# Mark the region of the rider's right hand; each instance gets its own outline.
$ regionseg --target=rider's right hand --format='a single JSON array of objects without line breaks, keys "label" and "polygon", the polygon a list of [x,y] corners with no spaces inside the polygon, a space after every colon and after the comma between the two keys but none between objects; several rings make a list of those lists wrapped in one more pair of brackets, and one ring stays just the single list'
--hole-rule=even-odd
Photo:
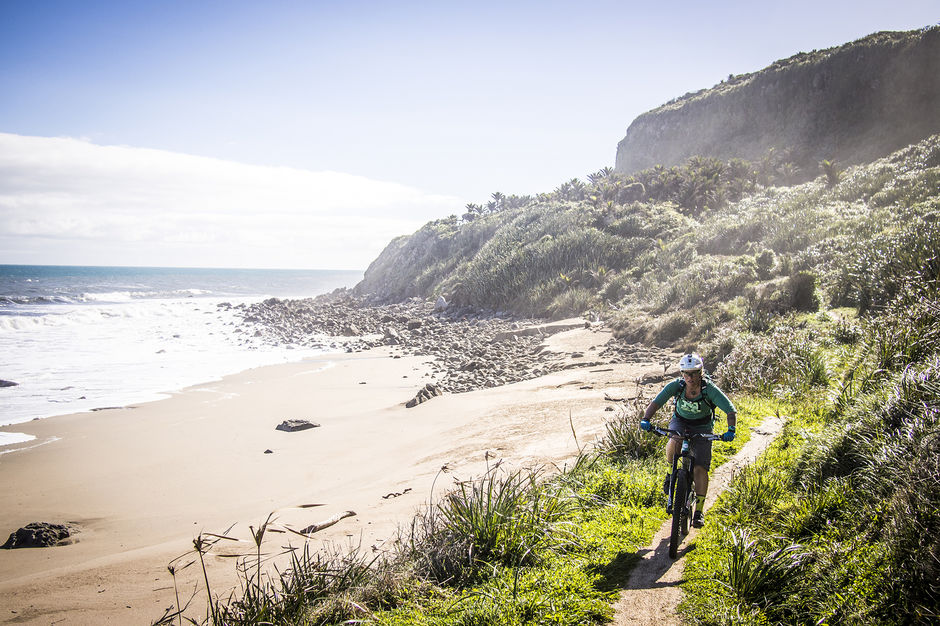
[{"label": "rider's right hand", "polygon": [[652,430],[652,426],[649,420],[642,420],[640,423],[640,428],[645,431],[650,431]]}]

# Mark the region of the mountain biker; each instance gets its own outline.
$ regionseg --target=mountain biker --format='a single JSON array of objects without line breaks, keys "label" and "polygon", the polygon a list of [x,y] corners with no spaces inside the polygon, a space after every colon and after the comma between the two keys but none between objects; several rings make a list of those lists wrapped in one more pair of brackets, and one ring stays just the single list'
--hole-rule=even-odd
[{"label": "mountain biker", "polygon": [[[679,367],[682,377],[669,382],[648,405],[640,425],[643,430],[650,431],[652,427],[650,420],[665,403],[674,398],[674,409],[668,429],[682,432],[703,433],[712,433],[715,407],[720,408],[727,416],[727,431],[720,437],[724,441],[731,441],[735,438],[736,410],[728,397],[713,383],[703,375],[704,363],[699,354],[689,353],[680,358]],[[704,523],[704,505],[708,487],[708,472],[710,468],[712,441],[696,438],[692,443],[695,460],[693,475],[697,499],[697,506],[692,522],[693,527],[701,527]],[[681,444],[681,438],[671,436],[666,448],[666,457],[670,467]],[[667,476],[664,487],[667,492],[671,474]]]}]

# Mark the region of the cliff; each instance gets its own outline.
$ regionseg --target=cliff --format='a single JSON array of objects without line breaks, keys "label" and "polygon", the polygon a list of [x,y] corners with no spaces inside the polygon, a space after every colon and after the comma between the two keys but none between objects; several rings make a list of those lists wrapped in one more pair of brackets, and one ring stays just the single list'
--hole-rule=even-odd
[{"label": "cliff", "polygon": [[839,47],[795,55],[752,74],[733,76],[711,89],[689,94],[642,115],[632,122],[618,146],[615,171],[628,174],[656,165],[677,165],[694,155],[759,160],[772,149],[813,177],[820,159],[835,160],[844,165],[869,161],[940,131],[940,26],[911,32],[881,32]]}]

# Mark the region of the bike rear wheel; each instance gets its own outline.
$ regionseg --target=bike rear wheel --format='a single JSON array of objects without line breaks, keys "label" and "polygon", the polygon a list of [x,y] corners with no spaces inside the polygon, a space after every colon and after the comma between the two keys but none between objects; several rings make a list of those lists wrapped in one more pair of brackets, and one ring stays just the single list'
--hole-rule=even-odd
[{"label": "bike rear wheel", "polygon": [[[688,519],[687,504],[689,489],[685,472],[679,471],[674,483],[673,504],[672,522],[671,529],[669,551],[669,556],[673,559],[677,558],[678,548],[683,536],[687,530]],[[683,518],[685,516],[686,531],[682,532]]]}]

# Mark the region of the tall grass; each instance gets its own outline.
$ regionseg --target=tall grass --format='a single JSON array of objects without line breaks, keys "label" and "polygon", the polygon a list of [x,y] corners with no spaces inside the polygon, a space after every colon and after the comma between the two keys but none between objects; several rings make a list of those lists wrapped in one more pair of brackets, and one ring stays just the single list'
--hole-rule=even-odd
[{"label": "tall grass", "polygon": [[533,563],[547,550],[559,549],[572,540],[573,535],[563,521],[575,501],[560,484],[542,481],[542,472],[537,470],[506,471],[497,463],[481,477],[457,483],[455,488],[413,521],[409,535],[401,541],[408,549],[408,557],[414,560],[419,576],[441,583],[463,585],[485,578],[493,565],[520,566]]},{"label": "tall grass", "polygon": [[[273,553],[264,545],[267,534],[274,532],[282,534],[291,529],[276,524],[272,514],[256,528],[250,527],[253,549],[242,553],[223,555],[235,558],[239,585],[224,596],[218,595],[211,585],[205,559],[214,555],[218,545],[225,541],[240,541],[227,534],[202,533],[193,540],[194,550],[172,561],[168,568],[176,586],[176,573],[198,562],[205,586],[206,614],[204,618],[196,618],[186,613],[194,597],[182,605],[176,589],[176,604],[153,623],[166,625],[187,623],[237,626],[242,625],[270,624],[315,626],[337,623],[366,616],[374,609],[393,604],[399,594],[403,576],[394,567],[392,562],[381,555],[370,555],[357,548],[349,550],[330,549],[313,551],[306,542],[300,547],[278,547]],[[282,557],[287,557],[286,568],[281,572],[274,563],[283,561]]]},{"label": "tall grass", "polygon": [[742,607],[758,606],[765,609],[781,602],[790,594],[797,575],[809,556],[799,544],[791,544],[767,552],[760,549],[758,540],[746,529],[731,531],[730,547],[723,575],[718,581],[732,593],[737,603]]},{"label": "tall grass", "polygon": [[646,403],[639,397],[634,402],[621,406],[617,416],[613,419],[605,422],[605,431],[598,443],[598,449],[601,453],[620,458],[639,460],[647,459],[655,456],[662,455],[665,448],[665,440],[642,431],[639,426],[644,414]]},{"label": "tall grass", "polygon": [[[789,623],[928,624],[940,619],[940,506],[940,342],[935,318],[940,295],[935,282],[907,280],[893,301],[863,327],[864,336],[854,346],[841,388],[833,388],[832,401],[823,412],[818,410],[819,394],[794,393],[803,410],[767,455],[768,460],[742,471],[719,501],[701,539],[708,552],[693,553],[687,566],[689,599],[683,609],[695,623]],[[785,579],[771,585],[788,591],[783,594],[754,592],[762,579],[786,572]],[[834,338],[806,336],[823,352],[848,349]],[[802,556],[791,562],[783,556],[787,551]]]}]

